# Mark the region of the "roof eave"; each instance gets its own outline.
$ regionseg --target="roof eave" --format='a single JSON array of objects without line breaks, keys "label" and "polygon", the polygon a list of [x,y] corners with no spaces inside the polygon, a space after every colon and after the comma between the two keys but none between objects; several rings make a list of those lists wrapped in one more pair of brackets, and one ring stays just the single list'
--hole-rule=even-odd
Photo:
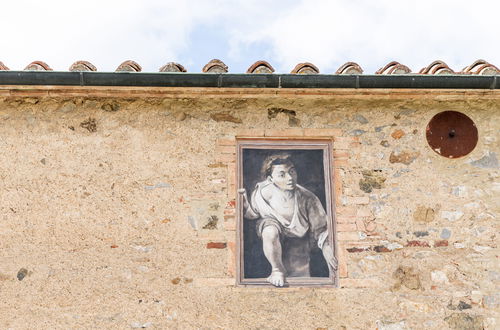
[{"label": "roof eave", "polygon": [[243,74],[179,73],[101,72],[14,71],[0,71],[0,85],[47,85],[70,86],[119,86],[142,87],[200,87],[233,88],[326,88],[389,89],[500,89],[499,80],[496,75],[423,75],[414,74],[394,75],[369,75],[287,74]]}]

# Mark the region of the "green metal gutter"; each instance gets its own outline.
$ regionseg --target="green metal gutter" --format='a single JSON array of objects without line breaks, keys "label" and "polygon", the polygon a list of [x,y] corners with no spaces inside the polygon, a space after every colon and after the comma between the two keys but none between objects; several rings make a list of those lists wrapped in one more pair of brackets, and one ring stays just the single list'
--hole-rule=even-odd
[{"label": "green metal gutter", "polygon": [[500,89],[500,76],[459,75],[336,75],[316,74],[312,75],[292,74],[239,74],[181,73],[147,73],[125,72],[67,72],[45,71],[0,71],[0,85],[50,85],[73,86],[120,86],[143,87],[200,87],[233,88],[343,88],[408,89]]}]

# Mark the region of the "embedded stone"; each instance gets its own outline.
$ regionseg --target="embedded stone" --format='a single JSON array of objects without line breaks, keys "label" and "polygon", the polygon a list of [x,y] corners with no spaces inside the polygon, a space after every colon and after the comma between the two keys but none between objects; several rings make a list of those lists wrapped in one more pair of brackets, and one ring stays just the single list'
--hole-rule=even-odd
[{"label": "embedded stone", "polygon": [[382,140],[380,143],[381,146],[385,147],[389,147],[390,145],[388,141],[386,140]]},{"label": "embedded stone", "polygon": [[445,228],[443,228],[441,232],[440,237],[443,239],[449,239],[451,236],[451,231],[449,229]]},{"label": "embedded stone", "polygon": [[297,115],[296,111],[282,108],[278,108],[274,107],[268,109],[268,119],[270,120],[277,117],[280,113],[287,115],[289,120],[288,119],[289,126],[294,127],[298,127],[300,123],[300,120],[295,116]]},{"label": "embedded stone", "polygon": [[399,249],[402,249],[403,247],[404,246],[398,243],[390,243],[385,246],[391,251]]},{"label": "embedded stone", "polygon": [[415,211],[413,215],[413,219],[417,222],[428,223],[433,221],[434,219],[435,214],[435,210],[432,208],[419,205]]},{"label": "embedded stone", "polygon": [[482,168],[488,169],[486,168],[499,168],[499,162],[497,158],[497,154],[494,152],[487,152],[489,153],[478,160],[472,162],[469,164],[475,167]]},{"label": "embedded stone", "polygon": [[478,315],[470,315],[466,313],[454,313],[444,319],[452,329],[459,330],[483,330],[484,328],[483,322],[485,317]]},{"label": "embedded stone", "polygon": [[492,295],[484,296],[483,299],[483,305],[487,308],[492,309],[496,309],[500,304],[500,294],[494,294]]},{"label": "embedded stone", "polygon": [[449,281],[445,273],[441,271],[435,271],[431,272],[431,280],[434,282],[441,284],[448,284],[449,282]]},{"label": "embedded stone", "polygon": [[80,123],[80,127],[87,129],[88,131],[92,133],[97,131],[97,121],[93,118],[88,118],[88,119]]},{"label": "embedded stone", "polygon": [[452,222],[456,221],[461,218],[464,214],[463,212],[459,211],[441,211],[441,217],[448,220],[448,221]]},{"label": "embedded stone", "polygon": [[466,197],[467,195],[467,188],[464,186],[457,186],[452,188],[452,194],[457,197]]},{"label": "embedded stone", "polygon": [[193,229],[196,230],[197,230],[197,226],[195,218],[192,216],[188,216],[187,218],[188,222]]},{"label": "embedded stone", "polygon": [[428,236],[429,234],[429,232],[427,231],[415,231],[413,234],[417,237],[421,237]]},{"label": "embedded stone", "polygon": [[418,259],[426,259],[435,254],[435,252],[431,251],[419,251],[413,254],[413,258]]},{"label": "embedded stone", "polygon": [[490,248],[492,247],[486,246],[475,245],[473,248],[476,252],[483,253],[488,251],[492,249]]},{"label": "embedded stone", "polygon": [[371,221],[365,225],[365,228],[367,232],[371,232],[375,231],[376,227],[376,225],[375,221]]},{"label": "embedded stone", "polygon": [[363,115],[357,114],[354,116],[354,120],[355,120],[360,123],[363,124],[367,124],[369,122]]},{"label": "embedded stone", "polygon": [[356,130],[352,130],[347,133],[351,136],[360,136],[367,132],[366,131],[361,129],[354,129]]},{"label": "embedded stone", "polygon": [[417,290],[421,288],[421,283],[419,274],[413,267],[399,266],[394,273],[393,276],[397,281],[394,287],[396,289],[400,289],[402,285],[409,289],[413,290]]},{"label": "embedded stone", "polygon": [[17,279],[20,281],[22,281],[28,274],[28,270],[24,268],[22,268],[18,271],[17,275]]},{"label": "embedded stone", "polygon": [[368,251],[371,249],[369,248],[363,248],[353,247],[351,248],[347,248],[347,251],[350,253],[356,253]]},{"label": "embedded stone", "polygon": [[111,103],[107,103],[101,106],[101,109],[107,112],[114,112],[119,110],[120,108],[120,104],[115,102]]},{"label": "embedded stone", "polygon": [[434,247],[447,247],[449,244],[447,240],[439,240],[434,242]]},{"label": "embedded stone", "polygon": [[65,102],[59,109],[60,112],[66,113],[74,111],[76,108],[76,104],[72,102]]},{"label": "embedded stone", "polygon": [[381,125],[383,126],[378,126],[374,128],[375,132],[381,132],[384,128],[392,126],[393,125]]},{"label": "embedded stone", "polygon": [[480,304],[482,300],[483,296],[481,291],[476,290],[472,290],[470,295],[471,301],[474,304]]},{"label": "embedded stone", "polygon": [[207,249],[225,249],[227,247],[227,243],[223,242],[208,242],[206,246]]},{"label": "embedded stone", "polygon": [[391,252],[391,250],[385,246],[381,245],[380,246],[376,246],[374,247],[374,251],[379,253],[384,252]]},{"label": "embedded stone", "polygon": [[175,115],[175,119],[178,121],[182,121],[186,119],[186,114],[184,112],[180,112]]},{"label": "embedded stone", "polygon": [[398,139],[402,138],[405,134],[405,132],[403,130],[399,129],[397,130],[395,130],[391,135],[394,139]]},{"label": "embedded stone", "polygon": [[384,187],[384,183],[387,179],[385,178],[373,171],[367,170],[363,170],[365,171],[362,171],[363,178],[359,180],[359,186],[361,190],[367,193],[369,193],[373,191],[373,189],[381,189]]},{"label": "embedded stone", "polygon": [[147,328],[151,326],[152,326],[152,322],[141,323],[139,322],[134,322],[130,324],[131,328]]},{"label": "embedded stone", "polygon": [[492,281],[500,281],[500,272],[493,271],[489,271],[488,273],[489,275],[489,279]]},{"label": "embedded stone", "polygon": [[424,241],[420,241],[414,240],[412,241],[407,241],[406,247],[430,247],[428,243]]},{"label": "embedded stone", "polygon": [[201,228],[211,230],[217,229],[217,224],[219,219],[218,218],[216,215],[211,215],[208,219],[207,223]]},{"label": "embedded stone", "polygon": [[406,165],[410,165],[420,154],[419,152],[412,152],[404,151],[402,152],[392,151],[389,158],[390,163],[401,163]]},{"label": "embedded stone", "polygon": [[404,321],[396,322],[389,322],[377,320],[376,323],[377,329],[380,330],[402,330],[406,329],[405,323]]},{"label": "embedded stone", "polygon": [[144,189],[149,191],[150,190],[160,189],[165,188],[172,188],[171,184],[164,182],[159,182],[159,183],[152,185],[148,185],[144,186]]},{"label": "embedded stone", "polygon": [[241,119],[237,118],[230,114],[225,112],[223,112],[219,113],[211,114],[210,117],[213,120],[217,122],[230,122],[239,124],[242,123]]},{"label": "embedded stone", "polygon": [[464,302],[465,301],[460,301],[457,307],[460,310],[470,309],[473,307],[469,304]]}]

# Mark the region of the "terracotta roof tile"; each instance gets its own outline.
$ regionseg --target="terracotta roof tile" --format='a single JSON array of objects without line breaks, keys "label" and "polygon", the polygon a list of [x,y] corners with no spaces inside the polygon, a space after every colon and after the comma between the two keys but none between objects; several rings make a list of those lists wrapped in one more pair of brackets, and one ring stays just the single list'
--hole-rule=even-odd
[{"label": "terracotta roof tile", "polygon": [[406,74],[411,73],[411,69],[409,69],[406,65],[400,64],[400,63],[396,61],[392,61],[385,66],[376,71],[375,74]]},{"label": "terracotta roof tile", "polygon": [[53,69],[49,67],[49,65],[42,61],[34,61],[27,65],[24,69],[26,71],[53,71]]},{"label": "terracotta roof tile", "polygon": [[356,63],[354,62],[348,62],[344,64],[334,73],[339,74],[362,74],[363,72],[362,68]]},{"label": "terracotta roof tile", "polygon": [[125,61],[121,64],[118,67],[115,71],[118,72],[140,72],[142,71],[142,67],[137,63],[136,62],[131,60],[126,60],[128,61]]},{"label": "terracotta roof tile", "polygon": [[489,75],[499,75],[500,73],[500,69],[484,60],[480,59],[470,65],[464,68],[461,72],[461,73],[468,74]]},{"label": "terracotta roof tile", "polygon": [[5,64],[4,66],[4,63],[0,61],[0,71],[3,71],[1,70],[5,71],[10,70]]},{"label": "terracotta roof tile", "polygon": [[319,74],[319,70],[314,64],[307,62],[303,62],[305,63],[301,63],[297,64],[291,72],[293,74]]},{"label": "terracotta roof tile", "polygon": [[205,65],[202,70],[202,72],[207,73],[227,73],[228,71],[228,67],[225,63],[218,59],[213,59]]},{"label": "terracotta roof tile", "polygon": [[169,62],[161,67],[160,66],[159,72],[187,72],[187,71],[181,64],[173,62]]},{"label": "terracotta roof tile", "polygon": [[70,66],[69,71],[75,72],[86,71],[97,71],[97,69],[94,65],[87,61],[76,61]]},{"label": "terracotta roof tile", "polygon": [[260,60],[262,61],[258,61],[253,64],[247,69],[246,73],[261,74],[271,74],[275,71],[273,67],[266,61]]},{"label": "terracotta roof tile", "polygon": [[436,60],[430,64],[426,67],[422,68],[419,72],[421,74],[430,74],[434,75],[447,74],[455,74],[455,73],[445,62],[438,60]]},{"label": "terracotta roof tile", "polygon": [[[466,75],[500,75],[499,67],[481,59],[476,61],[459,72],[454,71],[444,62],[439,60],[435,61],[423,68],[418,72],[412,72],[410,68],[396,61],[392,61],[379,69],[374,73],[378,75],[422,74],[429,75],[461,74]],[[275,69],[267,61],[261,60],[254,63],[247,69],[246,73],[253,74],[270,74],[275,73]],[[225,63],[218,59],[213,59],[202,68],[202,73],[228,73],[228,67]],[[345,75],[359,75],[363,74],[363,70],[360,65],[354,62],[347,62],[340,67],[334,74]],[[307,62],[296,64],[290,74],[320,74],[319,70],[314,64]],[[67,69],[71,72],[97,71],[97,68],[91,63],[87,61],[76,61]],[[120,64],[115,72],[141,72],[142,68],[139,64],[131,60],[127,60]],[[48,64],[42,61],[34,61],[24,68],[25,71],[54,71]],[[175,62],[169,62],[159,68],[159,72],[187,72],[186,68],[180,64]],[[0,71],[4,71],[11,70],[4,63],[0,62]]]}]

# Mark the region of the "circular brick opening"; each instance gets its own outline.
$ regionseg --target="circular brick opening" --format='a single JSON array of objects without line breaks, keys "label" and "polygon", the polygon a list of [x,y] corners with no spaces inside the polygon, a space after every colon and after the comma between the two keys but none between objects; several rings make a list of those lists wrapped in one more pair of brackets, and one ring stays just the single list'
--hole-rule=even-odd
[{"label": "circular brick opening", "polygon": [[467,155],[474,149],[477,144],[478,138],[478,131],[474,122],[466,115],[460,112],[454,111],[445,111],[435,115],[428,124],[426,130],[426,137],[429,145],[434,151],[442,156],[449,158],[458,158]]}]

